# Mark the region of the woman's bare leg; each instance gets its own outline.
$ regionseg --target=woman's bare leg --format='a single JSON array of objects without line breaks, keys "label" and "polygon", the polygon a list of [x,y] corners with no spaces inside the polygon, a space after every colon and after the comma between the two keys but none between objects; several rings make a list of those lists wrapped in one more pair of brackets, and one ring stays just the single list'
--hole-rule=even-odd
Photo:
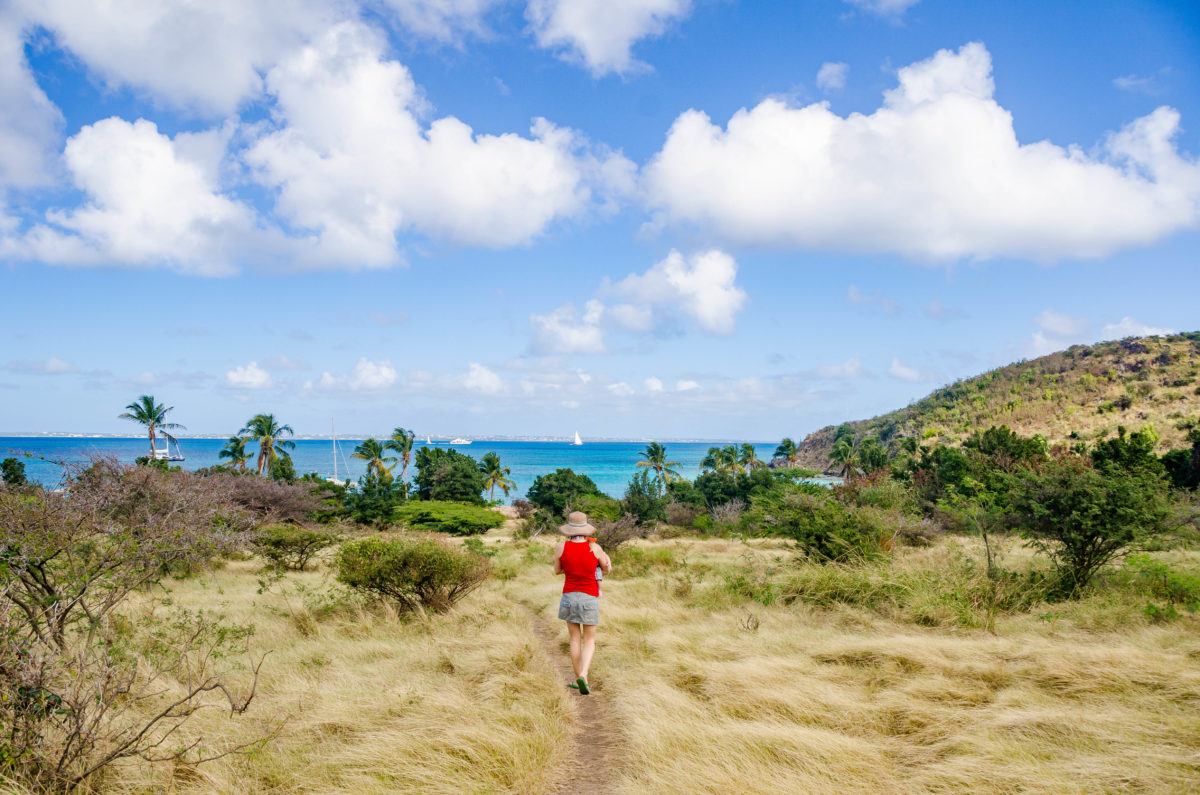
[{"label": "woman's bare leg", "polygon": [[579,662],[576,666],[577,675],[587,679],[590,663],[594,655],[597,629],[597,625],[582,625],[582,638],[579,650]]},{"label": "woman's bare leg", "polygon": [[[569,642],[570,655],[572,663],[576,676],[587,676],[581,673],[581,633],[580,624],[568,622]],[[589,652],[589,661],[591,656]],[[587,671],[584,667],[582,670]]]}]

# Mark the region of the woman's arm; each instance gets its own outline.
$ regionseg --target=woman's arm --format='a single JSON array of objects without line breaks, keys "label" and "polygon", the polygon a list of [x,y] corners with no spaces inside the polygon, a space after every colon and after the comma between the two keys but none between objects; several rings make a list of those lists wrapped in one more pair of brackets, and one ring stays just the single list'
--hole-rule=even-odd
[{"label": "woman's arm", "polygon": [[612,566],[611,560],[609,557],[596,542],[591,542],[591,549],[597,558],[600,566],[603,573],[607,574],[611,572]]},{"label": "woman's arm", "polygon": [[566,540],[564,539],[557,544],[554,555],[554,574],[562,574],[563,570],[561,566],[561,556],[565,547]]}]

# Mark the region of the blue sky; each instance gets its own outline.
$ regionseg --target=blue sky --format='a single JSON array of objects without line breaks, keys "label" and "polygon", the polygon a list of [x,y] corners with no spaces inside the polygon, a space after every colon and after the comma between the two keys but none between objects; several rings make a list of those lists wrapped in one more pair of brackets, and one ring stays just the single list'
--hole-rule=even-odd
[{"label": "blue sky", "polygon": [[0,431],[119,432],[118,412],[140,394],[151,393],[194,433],[232,433],[252,414],[269,410],[301,432],[383,433],[400,424],[423,433],[773,439],[897,408],[952,380],[1084,341],[1199,328],[1200,13],[1191,2],[940,2],[936,0],[467,0],[118,1],[100,11],[84,0],[6,0],[0,13]]}]

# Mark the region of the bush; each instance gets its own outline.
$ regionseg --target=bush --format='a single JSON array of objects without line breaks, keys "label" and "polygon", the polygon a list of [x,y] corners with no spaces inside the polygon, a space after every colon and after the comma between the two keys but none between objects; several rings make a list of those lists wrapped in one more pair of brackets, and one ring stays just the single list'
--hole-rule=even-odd
[{"label": "bush", "polygon": [[639,523],[645,523],[661,521],[666,518],[665,509],[667,498],[663,494],[659,481],[650,477],[649,471],[643,470],[632,477],[625,492],[624,505],[625,511],[635,517]]},{"label": "bush", "polygon": [[458,536],[467,536],[485,533],[490,529],[497,527],[502,523],[503,517],[495,511],[462,503],[433,501],[412,501],[395,508],[393,515],[396,522],[410,529],[428,532],[442,532]]},{"label": "bush", "polygon": [[332,516],[339,511],[323,502],[322,493],[336,489],[332,485],[304,483],[288,484],[257,476],[253,472],[211,471],[207,473],[194,473],[236,505],[252,516],[260,523],[288,523],[301,524],[313,520],[321,521],[325,516]]},{"label": "bush", "polygon": [[892,536],[878,509],[848,507],[835,500],[800,492],[795,492],[778,496],[774,495],[756,499],[749,519],[764,531],[795,540],[804,551],[821,561],[840,561],[871,558],[879,555]]},{"label": "bush", "polygon": [[295,483],[297,479],[297,475],[292,458],[288,455],[279,455],[271,463],[268,470],[269,477],[274,481],[289,484]]},{"label": "bush", "polygon": [[690,527],[699,516],[703,513],[702,509],[691,504],[672,501],[665,506],[666,521],[671,525],[678,527]]},{"label": "bush", "polygon": [[285,524],[268,526],[260,529],[252,542],[253,549],[276,568],[303,571],[312,557],[322,550],[334,545],[338,540],[338,535],[333,532]]},{"label": "bush", "polygon": [[432,610],[436,612],[445,611],[483,583],[491,571],[490,559],[457,549],[435,538],[426,538],[372,536],[343,544],[337,555],[337,579],[351,588],[395,601],[401,612]]},{"label": "bush", "polygon": [[566,510],[573,511],[577,510],[585,513],[591,521],[615,521],[621,518],[626,512],[621,501],[605,495],[589,495],[567,503]]},{"label": "bush", "polygon": [[569,505],[576,506],[584,496],[605,497],[591,479],[585,475],[574,473],[570,468],[561,468],[552,473],[539,476],[535,479],[527,495],[529,501],[536,506],[547,510],[557,516],[563,516]]},{"label": "bush", "polygon": [[407,486],[386,475],[382,476],[373,472],[360,477],[356,488],[346,490],[343,497],[346,513],[350,519],[361,525],[372,525],[381,530],[393,524],[395,508],[407,498]]},{"label": "bush", "polygon": [[475,459],[452,449],[423,447],[417,451],[416,458],[417,474],[414,480],[417,496],[422,500],[437,500],[461,502],[484,505],[483,494],[486,478]]},{"label": "bush", "polygon": [[7,485],[16,487],[27,485],[27,481],[24,463],[15,458],[9,457],[0,462],[0,481]]},{"label": "bush", "polygon": [[537,507],[527,500],[523,499],[515,499],[512,505],[518,519],[527,520],[533,516]]},{"label": "bush", "polygon": [[631,540],[644,537],[644,533],[633,516],[627,514],[619,520],[613,521],[604,521],[595,523],[597,531],[595,537],[601,548],[611,555],[614,552],[624,544]]}]

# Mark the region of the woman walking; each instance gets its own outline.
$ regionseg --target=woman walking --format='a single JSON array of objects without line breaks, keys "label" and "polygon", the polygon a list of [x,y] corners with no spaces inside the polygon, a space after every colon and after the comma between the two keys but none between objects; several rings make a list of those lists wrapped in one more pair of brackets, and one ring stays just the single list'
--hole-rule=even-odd
[{"label": "woman walking", "polygon": [[611,560],[592,537],[596,532],[583,512],[571,512],[567,524],[559,526],[559,532],[567,537],[559,543],[555,551],[554,570],[556,574],[565,574],[565,579],[558,617],[567,622],[570,641],[570,656],[577,679],[570,687],[577,688],[583,696],[590,693],[587,681],[588,672],[595,648],[596,631],[599,619],[599,574],[611,572]]}]

